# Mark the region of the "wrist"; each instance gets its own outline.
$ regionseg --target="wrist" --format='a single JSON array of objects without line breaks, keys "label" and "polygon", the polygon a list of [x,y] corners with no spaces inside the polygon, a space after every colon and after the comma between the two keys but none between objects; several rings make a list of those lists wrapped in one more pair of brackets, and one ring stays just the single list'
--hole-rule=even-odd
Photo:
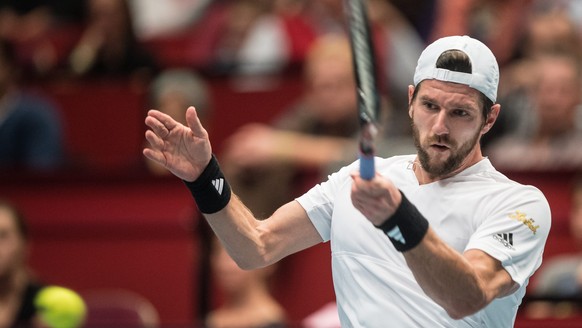
[{"label": "wrist", "polygon": [[400,205],[392,216],[380,225],[376,226],[376,227],[384,232],[398,251],[405,252],[417,246],[422,240],[428,231],[429,223],[413,204],[408,200],[404,194],[400,192],[402,197]]},{"label": "wrist", "polygon": [[223,209],[229,203],[231,196],[231,189],[222,172],[216,158],[213,154],[209,163],[200,175],[195,181],[191,182],[183,180],[183,181],[193,196],[200,211],[205,214],[210,214],[215,213]]}]

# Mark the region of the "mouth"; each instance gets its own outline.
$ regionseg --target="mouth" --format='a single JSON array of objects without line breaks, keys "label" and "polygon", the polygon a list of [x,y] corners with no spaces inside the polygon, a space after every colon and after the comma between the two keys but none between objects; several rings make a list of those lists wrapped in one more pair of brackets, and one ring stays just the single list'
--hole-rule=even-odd
[{"label": "mouth", "polygon": [[450,147],[446,145],[442,144],[433,144],[429,146],[431,147],[430,148],[438,152],[444,152],[450,149]]}]

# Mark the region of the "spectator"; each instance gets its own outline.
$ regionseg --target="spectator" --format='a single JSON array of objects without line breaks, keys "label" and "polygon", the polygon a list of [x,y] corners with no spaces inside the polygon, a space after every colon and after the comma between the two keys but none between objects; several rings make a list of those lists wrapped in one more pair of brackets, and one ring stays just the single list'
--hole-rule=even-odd
[{"label": "spectator", "polygon": [[518,124],[524,122],[516,122],[514,134],[505,136],[490,146],[486,151],[498,168],[502,170],[558,170],[562,169],[573,170],[582,168],[582,132],[576,125],[576,117],[582,98],[582,72],[579,61],[574,57],[558,54],[541,56],[535,60],[533,78],[535,82],[524,101],[526,105],[518,109],[533,119],[532,124],[519,128]]},{"label": "spectator", "polygon": [[22,215],[15,207],[5,200],[0,200],[0,310],[0,327],[32,327],[36,312],[34,304],[34,298],[43,286],[33,276],[27,267],[26,261],[28,248],[28,231],[26,223]]},{"label": "spectator", "polygon": [[271,74],[281,72],[288,63],[291,50],[290,42],[284,22],[280,16],[275,14],[273,5],[270,1],[256,0],[238,0],[227,2],[226,17],[222,31],[218,37],[214,51],[213,72],[221,74],[233,74],[247,76]]},{"label": "spectator", "polygon": [[395,7],[387,0],[369,0],[368,5],[370,22],[376,27],[376,52],[378,56],[377,60],[380,80],[380,84],[386,92],[391,103],[395,110],[390,112],[385,124],[388,124],[385,128],[388,137],[407,137],[412,133],[409,122],[409,117],[406,109],[408,105],[407,88],[412,82],[411,76],[413,76],[417,64],[415,58],[419,57],[424,47],[423,41],[418,34]]},{"label": "spectator", "polygon": [[577,253],[558,255],[553,257],[542,265],[530,292],[533,297],[548,297],[556,299],[563,298],[565,302],[555,303],[540,301],[532,302],[527,308],[526,315],[538,318],[543,317],[575,315],[576,304],[570,302],[571,300],[582,297],[582,257],[580,251],[582,251],[582,179],[578,179],[574,185],[572,197],[572,207],[570,213],[570,233],[578,248]]},{"label": "spectator", "polygon": [[[176,69],[165,70],[155,78],[150,87],[150,105],[169,115],[176,120],[185,124],[185,113],[188,106],[196,104],[200,114],[200,119],[208,125],[211,114],[211,101],[207,84],[202,77],[194,72],[187,69]],[[168,171],[164,168],[156,163],[145,158],[146,164],[149,171],[154,174],[159,175],[167,175]]]},{"label": "spectator", "polygon": [[500,77],[499,102],[503,108],[495,126],[482,140],[482,144],[485,149],[501,137],[516,133],[521,134],[535,129],[532,125],[534,115],[530,109],[531,103],[528,99],[533,93],[534,84],[537,80],[537,63],[535,59],[548,53],[563,53],[580,58],[581,50],[580,34],[575,27],[574,23],[565,12],[558,7],[550,6],[541,6],[540,4],[550,4],[554,1],[538,1],[536,6],[532,5],[524,14],[525,24],[512,60],[503,67]]},{"label": "spectator", "polygon": [[[313,175],[305,172],[325,175],[342,163],[351,162],[357,155],[357,142],[355,138],[359,130],[356,92],[349,41],[344,35],[331,34],[318,37],[307,55],[304,70],[306,90],[302,98],[293,106],[282,114],[272,125],[250,124],[239,129],[225,143],[225,148],[222,154],[225,171],[236,189],[245,191],[239,192],[252,210],[259,215],[270,213],[276,208],[290,199],[300,188],[302,180]],[[387,138],[378,142],[379,153],[400,153],[414,146],[406,137],[406,142],[400,143],[401,138]],[[383,121],[387,115],[387,106],[380,113]]]},{"label": "spectator", "polygon": [[492,0],[482,0],[478,1],[468,0],[436,0],[434,10],[434,23],[431,28],[431,40],[435,40],[441,37],[451,35],[470,35],[486,43],[492,50],[499,62],[499,66],[503,66],[510,61],[525,22],[523,12],[527,12],[533,0],[508,0],[504,1]]},{"label": "spectator", "polygon": [[[298,178],[305,169],[321,169],[333,162],[341,160],[344,156],[353,157],[356,153],[356,143],[351,137],[357,132],[358,126],[356,107],[355,86],[348,40],[343,37],[330,36],[319,39],[311,49],[307,56],[304,73],[306,92],[300,101],[282,115],[273,125],[253,124],[242,127],[227,140],[222,154],[226,171],[233,181],[235,187],[246,191],[240,194],[248,199],[250,207],[258,214],[267,214],[291,198]],[[342,147],[346,144],[350,144],[349,150]]]},{"label": "spectator", "polygon": [[323,0],[321,1],[307,1],[305,4],[304,14],[310,22],[318,36],[332,34],[341,34],[345,33],[345,19],[344,6],[342,0]]},{"label": "spectator", "polygon": [[431,37],[431,31],[433,28],[435,17],[436,4],[437,0],[387,0],[398,10],[411,25],[425,43],[429,41]]},{"label": "spectator", "polygon": [[74,0],[48,1],[27,0],[9,0],[0,2],[0,38],[7,40],[15,44],[17,61],[21,68],[24,75],[29,79],[50,75],[62,62],[65,55],[69,50],[78,34],[78,27],[83,19],[82,10],[82,2]]},{"label": "spectator", "polygon": [[195,23],[203,16],[208,5],[213,2],[209,0],[192,0],[188,1],[178,0],[166,0],[162,1],[154,0],[129,0],[130,6],[133,18],[134,28],[139,40],[146,41],[157,38],[161,38],[170,37],[174,34],[182,32]]},{"label": "spectator", "polygon": [[524,24],[524,14],[530,7],[533,0],[508,0],[504,1],[490,0],[386,0],[398,9],[425,42],[429,43],[441,37],[452,35],[469,35],[482,41],[491,47],[498,60],[501,67],[510,61]]},{"label": "spectator", "polygon": [[269,288],[269,279],[274,273],[276,266],[270,266],[255,270],[242,270],[231,258],[215,236],[212,243],[211,262],[213,276],[216,280],[219,290],[223,296],[223,300],[220,306],[209,313],[205,321],[205,327],[210,328],[281,328],[286,326],[286,316],[285,311],[278,302],[271,294]]},{"label": "spectator", "polygon": [[124,77],[129,76],[138,80],[148,79],[155,74],[157,67],[155,59],[142,45],[138,40],[134,32],[129,6],[126,0],[87,0],[87,24],[81,37],[69,57],[70,68],[75,75],[91,77]]},{"label": "spectator", "polygon": [[13,46],[5,41],[0,41],[0,167],[4,169],[51,170],[59,168],[64,163],[61,123],[54,106],[47,100],[21,89],[17,82],[17,73]]},{"label": "spectator", "polygon": [[[566,12],[559,7],[553,7],[541,6],[533,6],[525,13],[526,21],[521,38],[521,42],[515,50],[515,57],[513,61],[505,67],[501,75],[500,86],[500,97],[508,98],[514,92],[529,88],[535,80],[531,75],[531,72],[535,71],[535,58],[546,53],[566,53],[578,57],[582,55],[581,35],[575,24],[570,18]],[[538,2],[547,4],[550,2],[544,1]]]}]

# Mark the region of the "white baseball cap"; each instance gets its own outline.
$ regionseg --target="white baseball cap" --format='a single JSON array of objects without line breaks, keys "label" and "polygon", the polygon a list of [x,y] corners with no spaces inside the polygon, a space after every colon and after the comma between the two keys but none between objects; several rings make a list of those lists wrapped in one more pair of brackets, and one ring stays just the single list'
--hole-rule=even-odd
[{"label": "white baseball cap", "polygon": [[[468,36],[449,36],[437,40],[431,44],[424,50],[419,58],[414,77],[414,84],[415,86],[422,81],[428,79],[436,79],[442,81],[458,83],[467,85],[481,92],[494,102],[496,101],[499,78],[499,69],[497,61],[494,55],[486,45],[479,41]],[[472,68],[472,73],[467,73],[452,71],[436,67],[436,63],[441,54],[448,50],[459,50],[465,53],[470,59]]]}]

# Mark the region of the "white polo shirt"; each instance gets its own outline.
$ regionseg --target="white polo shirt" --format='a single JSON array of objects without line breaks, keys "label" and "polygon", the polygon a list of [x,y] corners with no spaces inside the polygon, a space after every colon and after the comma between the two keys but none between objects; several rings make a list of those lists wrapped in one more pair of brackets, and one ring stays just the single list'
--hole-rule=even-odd
[{"label": "white polo shirt", "polygon": [[480,249],[499,260],[520,288],[512,294],[495,300],[482,310],[460,320],[452,320],[443,309],[423,292],[405,262],[403,255],[397,251],[383,232],[372,225],[352,204],[350,197],[352,180],[348,173],[358,169],[358,161],[331,175],[327,181],[316,186],[298,199],[324,241],[331,241],[333,277],[340,319],[344,327],[513,327],[518,306],[524,295],[529,278],[541,264],[543,249],[549,232],[551,217],[549,206],[544,196],[537,188],[516,183],[495,170],[487,158],[453,177],[420,186],[411,167],[416,155],[408,155],[376,160],[376,169],[382,175],[390,179],[423,214],[439,237],[460,253],[470,249]]}]

